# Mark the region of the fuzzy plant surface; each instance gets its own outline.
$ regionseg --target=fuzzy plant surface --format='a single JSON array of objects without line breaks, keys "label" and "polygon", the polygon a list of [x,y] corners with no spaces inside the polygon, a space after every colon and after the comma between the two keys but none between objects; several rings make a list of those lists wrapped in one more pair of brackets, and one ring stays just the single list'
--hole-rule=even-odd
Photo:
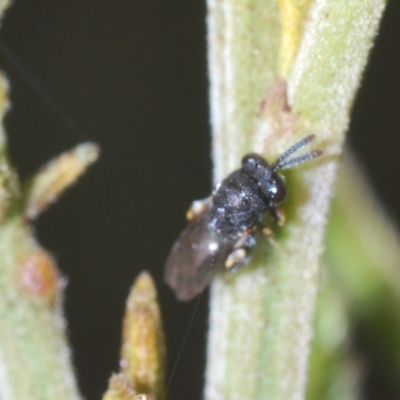
[{"label": "fuzzy plant surface", "polygon": [[[77,386],[72,366],[69,347],[66,338],[66,322],[63,315],[62,302],[65,281],[59,272],[55,260],[49,252],[42,248],[35,238],[32,227],[33,221],[73,183],[98,156],[98,147],[91,143],[84,143],[54,159],[26,182],[21,182],[8,158],[6,136],[2,120],[8,108],[8,82],[0,75],[0,268],[0,400],[23,400],[27,399],[48,400],[76,400],[81,398]],[[9,5],[9,1],[0,1],[0,16]]]},{"label": "fuzzy plant surface", "polygon": [[[390,355],[390,368],[400,372],[400,322],[400,279],[396,264],[399,257],[397,232],[388,226],[384,215],[378,211],[359,178],[359,186],[348,182],[360,173],[350,165],[340,180],[329,223],[325,263],[329,269],[323,272],[321,259],[329,209],[352,105],[385,5],[384,0],[208,0],[208,30],[211,115],[216,183],[238,167],[242,156],[252,150],[272,161],[300,138],[310,134],[316,134],[315,148],[323,149],[324,155],[285,174],[289,191],[284,207],[286,226],[274,230],[273,246],[261,236],[252,264],[235,274],[219,274],[212,283],[205,400],[266,399],[359,399],[362,367],[356,358],[345,351],[354,311],[358,310],[382,351]],[[56,158],[26,182],[20,181],[8,159],[5,132],[0,124],[0,321],[0,400],[80,400],[65,333],[66,325],[62,312],[63,280],[51,255],[37,243],[31,226],[44,210],[97,159],[99,148],[94,144],[84,143]],[[130,294],[124,319],[120,371],[112,375],[103,400],[165,400],[165,342],[155,286],[147,272],[137,278]],[[7,82],[0,78],[0,113],[2,119],[7,109]],[[380,341],[379,320],[389,333]],[[381,246],[375,244],[377,238],[386,244],[384,258]],[[1,12],[8,6],[8,1],[0,1]],[[368,219],[358,218],[360,206]],[[310,365],[311,339],[315,337]],[[317,292],[322,285],[317,305]]]},{"label": "fuzzy plant surface", "polygon": [[[71,352],[67,338],[67,324],[63,311],[63,295],[66,281],[60,272],[53,256],[39,244],[35,237],[33,226],[35,221],[68,187],[74,183],[99,156],[99,147],[93,143],[83,143],[53,159],[26,181],[21,182],[8,157],[6,135],[2,121],[8,108],[8,82],[0,73],[0,300],[0,400],[78,400],[82,398],[78,387],[71,359]],[[156,400],[164,397],[165,341],[155,286],[149,274],[143,272],[137,279],[128,300],[123,326],[120,372],[111,376],[108,389],[104,395],[104,400]],[[9,5],[8,1],[0,1],[0,17]]]},{"label": "fuzzy plant surface", "polygon": [[215,279],[211,287],[210,326],[208,345],[205,396],[206,400],[265,399],[284,400],[305,398],[307,375],[316,299],[321,279],[321,258],[324,248],[324,237],[328,214],[351,109],[385,5],[382,0],[322,0],[306,1],[208,0],[208,30],[211,117],[216,183],[238,167],[241,157],[252,150],[272,161],[298,139],[311,133],[317,136],[313,146],[324,151],[323,156],[286,174],[289,194],[284,208],[287,218],[286,226],[274,231],[279,246],[271,246],[262,238],[251,265],[234,275],[222,274]]}]

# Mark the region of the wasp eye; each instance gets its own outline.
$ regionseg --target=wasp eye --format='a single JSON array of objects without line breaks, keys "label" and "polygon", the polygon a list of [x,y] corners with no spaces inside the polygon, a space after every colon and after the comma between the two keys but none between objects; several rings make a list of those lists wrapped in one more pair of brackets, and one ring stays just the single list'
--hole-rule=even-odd
[{"label": "wasp eye", "polygon": [[278,176],[269,180],[269,181],[264,189],[265,196],[267,197],[270,206],[276,206],[280,204],[285,200],[287,193],[286,186],[282,179]]}]

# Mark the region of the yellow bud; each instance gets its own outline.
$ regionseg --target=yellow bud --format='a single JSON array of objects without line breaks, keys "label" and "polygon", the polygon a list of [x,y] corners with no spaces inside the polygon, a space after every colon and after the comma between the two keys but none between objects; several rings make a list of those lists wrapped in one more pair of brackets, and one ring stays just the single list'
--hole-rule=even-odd
[{"label": "yellow bud", "polygon": [[51,161],[34,176],[25,186],[23,191],[25,202],[25,214],[28,219],[34,219],[52,203],[56,201],[62,192],[80,177],[90,164],[97,160],[99,153],[99,147],[93,143],[84,143],[79,145],[72,150],[64,153],[55,159]]},{"label": "yellow bud", "polygon": [[121,371],[129,382],[131,382],[137,393],[145,393],[150,395],[155,398],[161,398],[164,388],[165,360],[165,341],[160,312],[157,300],[157,295],[155,286],[149,273],[143,271],[136,280],[130,294],[127,304],[127,308],[124,320],[122,353],[121,356]]}]

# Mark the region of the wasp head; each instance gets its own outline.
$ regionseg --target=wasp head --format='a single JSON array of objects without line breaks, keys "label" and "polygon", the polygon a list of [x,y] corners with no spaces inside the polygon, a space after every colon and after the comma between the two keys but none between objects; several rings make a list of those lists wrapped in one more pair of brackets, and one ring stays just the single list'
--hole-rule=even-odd
[{"label": "wasp head", "polygon": [[270,207],[275,207],[284,201],[286,197],[287,191],[286,185],[282,177],[277,172],[272,165],[270,165],[266,159],[257,154],[251,153],[242,158],[242,172],[255,180],[260,189],[262,196]]},{"label": "wasp head", "polygon": [[276,207],[286,199],[287,189],[283,177],[278,174],[279,170],[287,169],[308,161],[321,155],[322,151],[318,150],[314,150],[298,157],[290,158],[291,155],[315,139],[315,135],[309,135],[294,144],[283,153],[271,164],[260,155],[252,153],[245,156],[242,160],[242,171],[247,175],[256,181],[261,191],[263,197],[270,207]]}]

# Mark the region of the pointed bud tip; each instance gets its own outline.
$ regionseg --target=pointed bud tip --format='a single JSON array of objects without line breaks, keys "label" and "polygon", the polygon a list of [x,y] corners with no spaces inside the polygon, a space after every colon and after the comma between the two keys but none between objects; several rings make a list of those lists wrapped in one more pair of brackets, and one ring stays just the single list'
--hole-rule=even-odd
[{"label": "pointed bud tip", "polygon": [[75,149],[75,153],[77,157],[78,158],[83,162],[89,165],[97,160],[100,154],[100,146],[93,142],[86,142],[79,144]]},{"label": "pointed bud tip", "polygon": [[86,171],[87,167],[97,160],[100,152],[99,146],[95,143],[87,142],[79,145],[71,150],[64,153],[52,160],[30,179],[24,186],[24,196],[26,204],[25,209],[25,215],[30,220],[34,219],[52,203],[56,201],[63,191],[77,181],[78,178]]},{"label": "pointed bud tip", "polygon": [[157,291],[153,280],[149,272],[143,271],[136,279],[132,288],[129,298],[128,304],[133,304],[133,303],[137,305],[142,304],[146,304],[155,302],[157,297]]},{"label": "pointed bud tip", "polygon": [[164,385],[165,365],[165,342],[160,310],[157,300],[157,293],[155,285],[149,273],[145,271],[138,276],[133,286],[127,302],[127,308],[124,320],[123,335],[123,341],[121,359],[121,371],[136,389],[140,393],[147,393],[156,397],[163,392]]}]

